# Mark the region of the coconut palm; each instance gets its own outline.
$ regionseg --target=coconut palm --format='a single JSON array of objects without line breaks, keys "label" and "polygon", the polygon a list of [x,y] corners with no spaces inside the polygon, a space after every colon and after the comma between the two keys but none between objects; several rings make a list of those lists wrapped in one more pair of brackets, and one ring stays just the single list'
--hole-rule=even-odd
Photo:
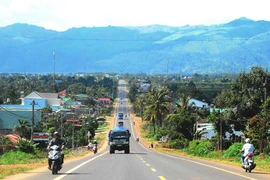
[{"label": "coconut palm", "polygon": [[169,92],[167,88],[157,89],[157,87],[153,86],[152,86],[147,94],[147,102],[146,109],[144,114],[146,119],[147,119],[153,124],[154,132],[155,134],[156,130],[156,124],[159,128],[162,124],[163,118],[169,113],[169,109],[168,104],[170,102],[169,97]]}]

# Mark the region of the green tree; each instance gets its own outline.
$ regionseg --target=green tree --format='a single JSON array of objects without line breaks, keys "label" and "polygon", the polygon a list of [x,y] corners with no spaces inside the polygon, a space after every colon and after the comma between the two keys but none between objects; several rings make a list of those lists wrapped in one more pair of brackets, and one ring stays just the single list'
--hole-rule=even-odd
[{"label": "green tree", "polygon": [[30,139],[31,134],[31,130],[30,128],[27,120],[20,119],[18,120],[19,124],[19,125],[14,127],[15,131],[17,131],[18,132],[20,137],[23,138]]},{"label": "green tree", "polygon": [[259,151],[262,153],[267,153],[267,144],[269,140],[270,134],[269,129],[270,131],[270,98],[268,98],[266,102],[262,105],[262,111],[257,115],[251,118],[248,122],[248,129],[247,134],[250,138],[251,136],[252,141],[259,146]]},{"label": "green tree", "polygon": [[232,133],[232,130],[230,125],[228,124],[227,119],[226,120],[224,113],[226,112],[221,113],[220,111],[213,111],[208,117],[208,122],[212,123],[214,127],[214,129],[217,134],[219,145],[219,147],[223,146],[223,145],[221,141],[224,137],[226,133],[227,132]]},{"label": "green tree", "polygon": [[145,119],[149,120],[153,125],[154,129],[154,135],[156,132],[156,126],[161,127],[163,122],[163,118],[167,115],[169,111],[168,104],[170,102],[169,97],[169,92],[167,88],[157,89],[157,87],[153,86],[152,86],[147,94],[147,103],[145,113]]},{"label": "green tree", "polygon": [[74,83],[76,84],[69,85],[68,90],[69,93],[72,94],[85,94],[86,92],[86,86],[81,83]]},{"label": "green tree", "polygon": [[195,121],[195,120],[192,116],[191,117],[189,112],[185,110],[181,110],[176,114],[171,114],[167,116],[164,123],[164,127],[166,127],[169,136],[171,140],[177,139],[179,134],[181,137],[181,133],[186,139],[191,140],[193,139],[194,129],[193,129]]}]

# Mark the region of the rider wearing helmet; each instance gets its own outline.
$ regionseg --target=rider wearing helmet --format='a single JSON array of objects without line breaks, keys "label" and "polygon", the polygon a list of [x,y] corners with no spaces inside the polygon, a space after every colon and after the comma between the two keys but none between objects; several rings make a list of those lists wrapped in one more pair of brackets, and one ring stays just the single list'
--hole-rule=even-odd
[{"label": "rider wearing helmet", "polygon": [[[61,151],[64,149],[64,143],[62,139],[61,140],[60,135],[57,131],[53,133],[53,139],[50,141],[48,146],[47,148],[49,151],[51,146],[55,145],[59,146]],[[61,167],[62,169],[62,165],[64,162],[64,154],[61,154]],[[50,159],[48,159],[48,169],[52,170],[51,169],[51,163],[52,163]]]},{"label": "rider wearing helmet", "polygon": [[249,154],[253,154],[255,149],[253,145],[253,144],[250,143],[250,138],[248,138],[244,141],[246,142],[243,147],[241,151],[241,152],[245,153],[243,154],[241,160],[242,158],[242,165],[244,165],[244,161],[245,157]]}]

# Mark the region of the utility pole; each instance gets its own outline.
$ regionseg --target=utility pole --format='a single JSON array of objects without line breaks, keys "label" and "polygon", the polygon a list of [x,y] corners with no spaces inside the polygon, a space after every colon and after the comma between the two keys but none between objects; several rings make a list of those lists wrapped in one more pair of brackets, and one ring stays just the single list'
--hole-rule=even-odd
[{"label": "utility pole", "polygon": [[53,52],[53,78],[55,84],[55,52]]},{"label": "utility pole", "polygon": [[32,104],[31,102],[32,108],[32,117],[31,130],[31,140],[33,143],[33,139],[34,125],[34,116],[35,118],[34,113],[34,106],[36,105],[35,100],[32,100]]},{"label": "utility pole", "polygon": [[268,77],[266,74],[265,79],[265,83],[263,84],[264,86],[264,102],[266,102],[267,96],[267,85]]},{"label": "utility pole", "polygon": [[222,127],[222,118],[220,118],[220,149],[222,153],[223,149],[223,141],[222,130],[223,132]]}]

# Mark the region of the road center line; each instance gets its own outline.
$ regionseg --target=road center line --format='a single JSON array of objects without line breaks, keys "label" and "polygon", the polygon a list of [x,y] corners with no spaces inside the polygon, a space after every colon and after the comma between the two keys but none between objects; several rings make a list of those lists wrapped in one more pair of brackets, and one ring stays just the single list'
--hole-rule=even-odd
[{"label": "road center line", "polygon": [[163,176],[159,176],[159,179],[162,180],[166,180]]},{"label": "road center line", "polygon": [[98,158],[103,156],[109,152],[106,152],[102,153],[102,154],[95,157],[87,161],[86,161],[83,163],[73,168],[66,172],[66,174],[63,174],[54,179],[55,180],[61,180],[62,179],[69,174],[83,166],[88,163]]},{"label": "road center line", "polygon": [[152,168],[150,169],[154,172],[156,172],[156,169]]},{"label": "road center line", "polygon": [[146,166],[150,166],[150,164],[146,164]]}]

